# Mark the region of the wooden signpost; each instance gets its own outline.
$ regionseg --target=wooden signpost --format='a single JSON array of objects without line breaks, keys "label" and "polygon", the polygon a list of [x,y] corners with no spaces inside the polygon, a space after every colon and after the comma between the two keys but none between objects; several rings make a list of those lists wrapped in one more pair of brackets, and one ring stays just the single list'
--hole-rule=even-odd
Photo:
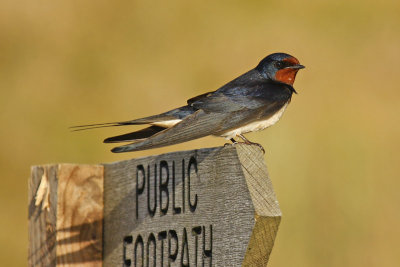
[{"label": "wooden signpost", "polygon": [[266,266],[273,246],[281,217],[281,213],[268,174],[261,150],[256,146],[239,144],[221,147],[171,153],[99,165],[82,165],[64,164],[33,167],[29,188],[29,266],[149,266],[153,267],[174,266]]}]

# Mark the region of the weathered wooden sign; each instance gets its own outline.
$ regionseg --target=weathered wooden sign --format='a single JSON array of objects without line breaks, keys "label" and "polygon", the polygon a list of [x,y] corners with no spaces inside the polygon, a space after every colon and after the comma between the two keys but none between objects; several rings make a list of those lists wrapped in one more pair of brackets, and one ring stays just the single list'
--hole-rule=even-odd
[{"label": "weathered wooden sign", "polygon": [[63,164],[56,166],[39,166],[33,168],[30,189],[30,266],[66,265],[78,263],[82,266],[217,266],[266,266],[274,241],[280,220],[281,213],[263,159],[263,155],[258,147],[240,144],[223,147],[177,152],[101,165],[79,165]]}]

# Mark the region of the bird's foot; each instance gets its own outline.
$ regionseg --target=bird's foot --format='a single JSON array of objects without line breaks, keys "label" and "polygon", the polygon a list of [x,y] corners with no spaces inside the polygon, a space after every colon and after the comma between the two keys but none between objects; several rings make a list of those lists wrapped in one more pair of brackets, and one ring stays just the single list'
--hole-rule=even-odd
[{"label": "bird's foot", "polygon": [[226,143],[225,142],[224,147],[231,145],[234,145],[239,143],[234,139],[232,138],[229,140],[233,143],[232,144],[228,143]]},{"label": "bird's foot", "polygon": [[265,154],[265,150],[261,144],[253,142],[247,143],[250,145],[256,145],[257,146],[262,150],[263,154]]},{"label": "bird's foot", "polygon": [[249,141],[249,140],[242,135],[240,134],[241,135],[237,135],[245,142],[241,142],[248,145],[254,145],[258,146],[262,151],[264,155],[265,154],[265,150],[261,144]]}]

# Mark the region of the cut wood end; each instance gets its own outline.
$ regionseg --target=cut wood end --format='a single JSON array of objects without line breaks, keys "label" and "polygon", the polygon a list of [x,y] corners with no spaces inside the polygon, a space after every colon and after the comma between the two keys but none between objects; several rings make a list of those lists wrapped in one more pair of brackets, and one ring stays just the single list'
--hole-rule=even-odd
[{"label": "cut wood end", "polygon": [[43,174],[37,191],[35,197],[35,206],[40,206],[42,203],[42,210],[50,211],[50,191],[48,177],[46,168],[43,168]]}]

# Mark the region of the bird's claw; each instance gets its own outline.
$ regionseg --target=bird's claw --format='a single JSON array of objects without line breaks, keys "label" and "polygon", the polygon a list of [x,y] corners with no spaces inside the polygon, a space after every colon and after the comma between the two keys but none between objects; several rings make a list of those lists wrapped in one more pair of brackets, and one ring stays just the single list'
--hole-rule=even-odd
[{"label": "bird's claw", "polygon": [[265,153],[265,151],[262,145],[258,143],[252,142],[250,141],[242,135],[238,135],[243,141],[244,142],[239,142],[232,138],[230,139],[232,143],[233,144],[227,143],[226,144],[225,142],[224,147],[232,145],[241,144],[251,145],[255,145],[258,146],[262,151],[264,155]]},{"label": "bird's claw", "polygon": [[238,135],[244,142],[242,143],[249,145],[254,145],[258,146],[262,151],[264,155],[265,154],[265,150],[261,144],[253,142],[250,141],[241,134],[239,135]]},{"label": "bird's claw", "polygon": [[257,143],[251,143],[248,145],[256,145],[257,146],[262,150],[263,154],[265,154],[265,150],[261,144]]},{"label": "bird's claw", "polygon": [[230,146],[234,146],[238,144],[252,145],[256,145],[257,146],[262,150],[263,154],[265,154],[265,150],[262,145],[258,143],[248,142],[236,142],[234,143],[226,143],[225,142],[224,147]]}]

